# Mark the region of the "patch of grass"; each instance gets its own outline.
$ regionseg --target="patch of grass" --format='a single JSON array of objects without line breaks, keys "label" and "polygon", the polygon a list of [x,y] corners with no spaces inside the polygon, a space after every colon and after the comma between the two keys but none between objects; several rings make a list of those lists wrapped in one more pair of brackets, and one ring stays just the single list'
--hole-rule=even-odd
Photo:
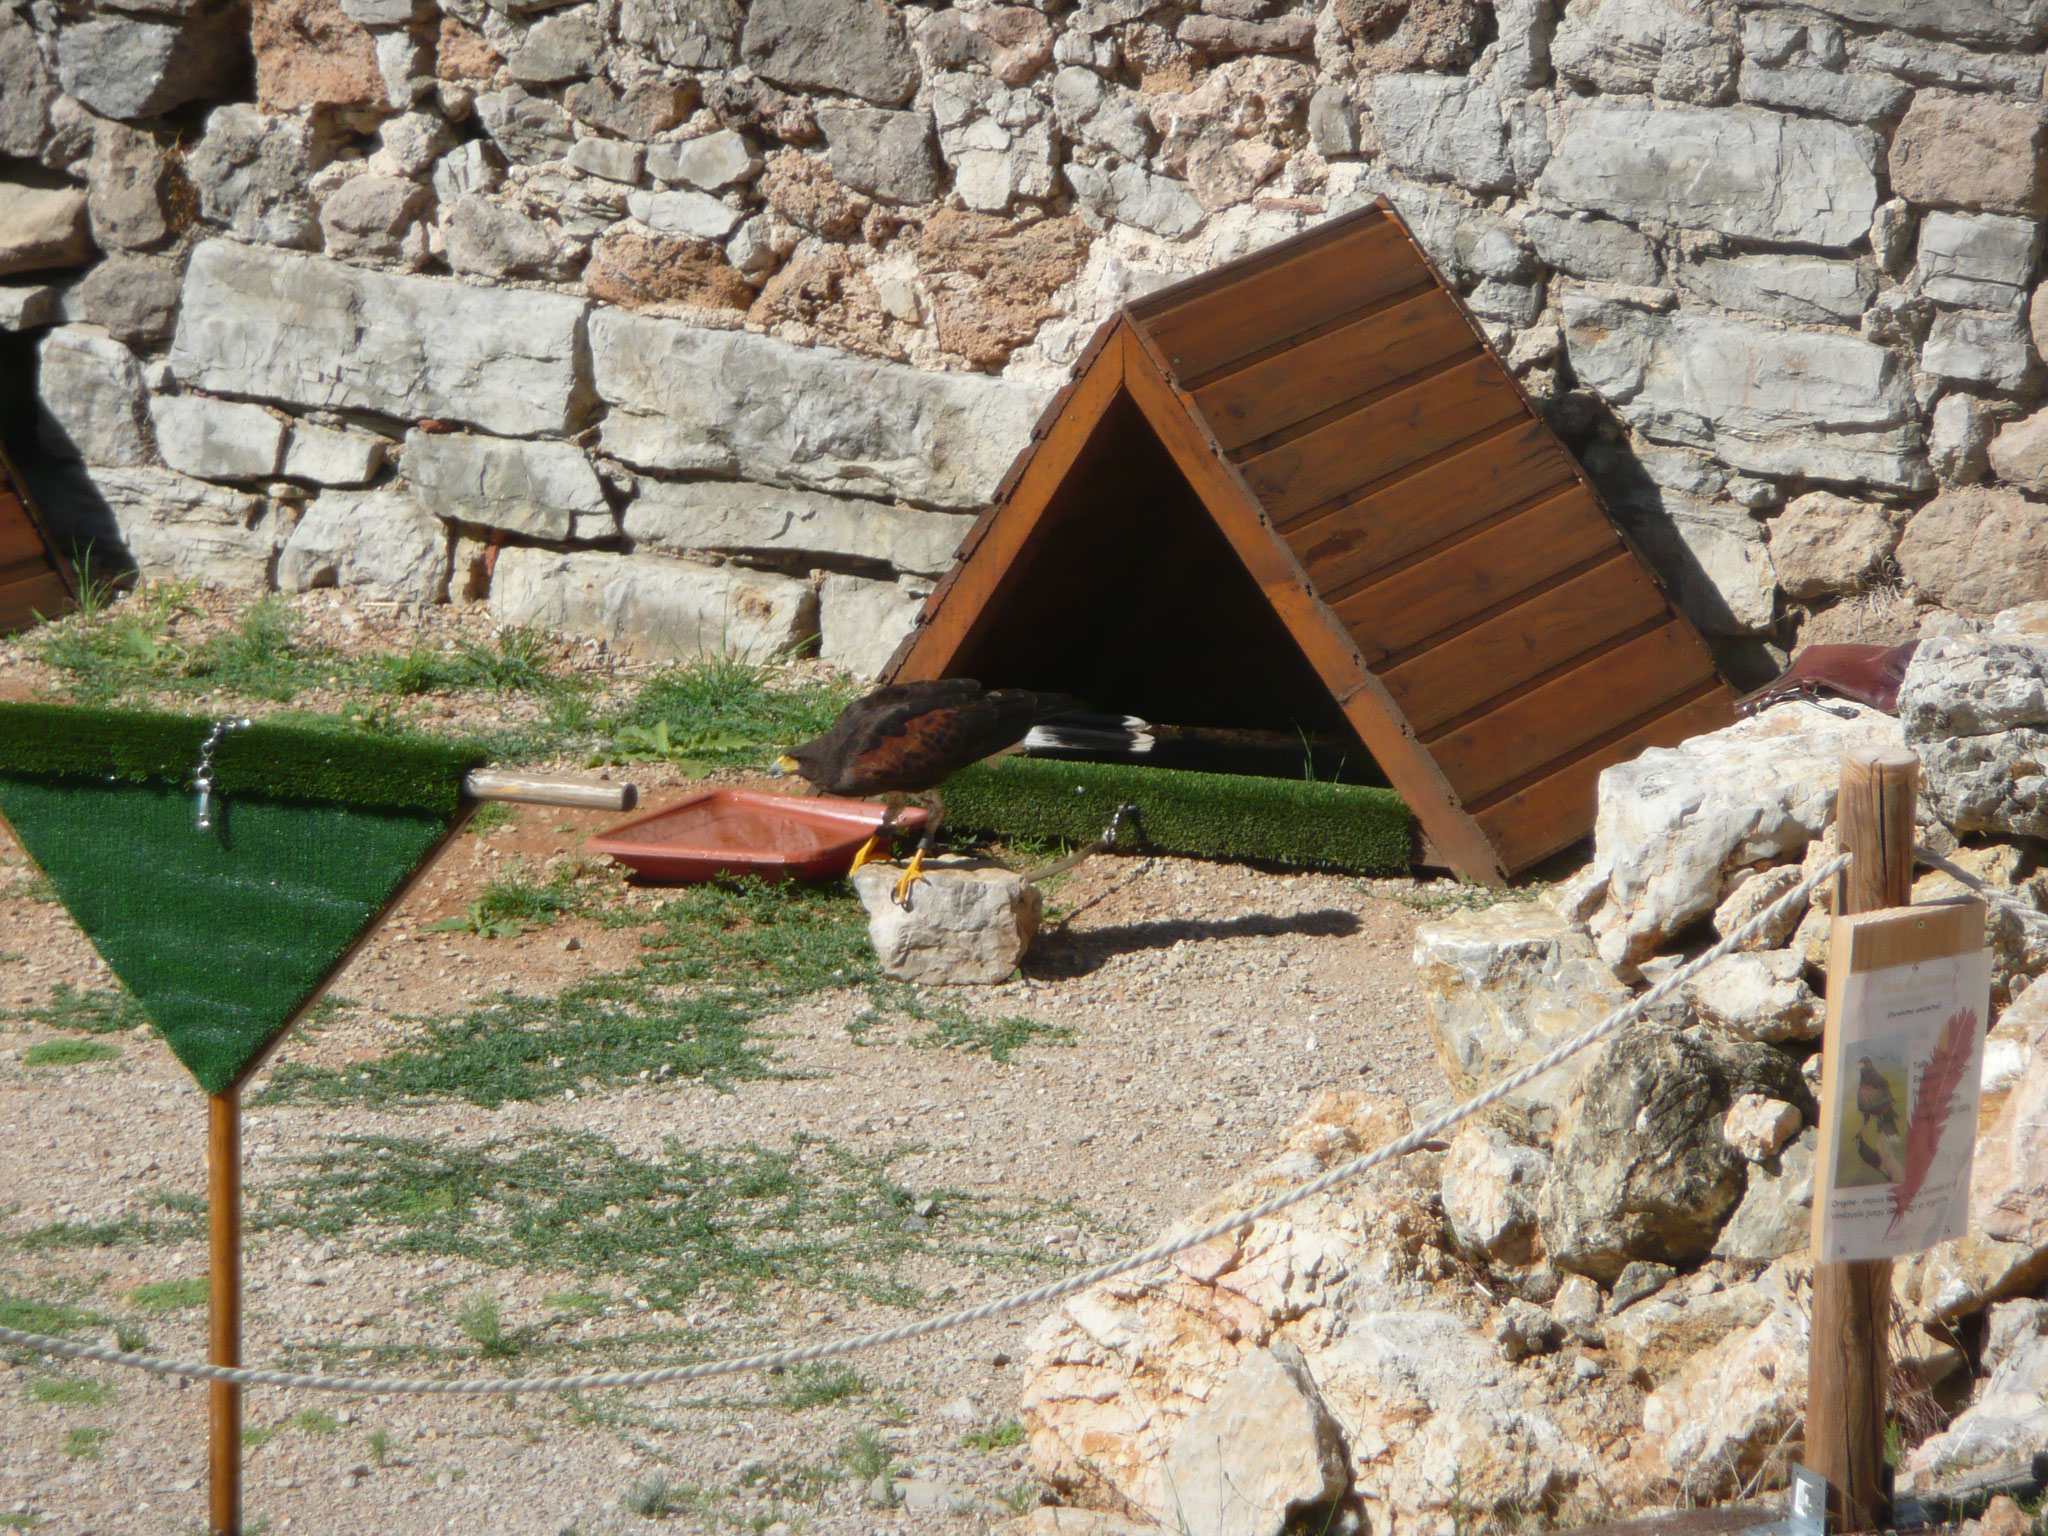
[{"label": "patch of grass", "polygon": [[54,670],[67,675],[66,693],[80,702],[108,702],[123,695],[165,687],[177,680],[190,654],[172,633],[179,619],[197,611],[190,600],[194,589],[187,584],[139,582],[124,604],[113,604],[111,588],[101,588],[98,600],[86,602],[68,619],[43,627],[34,646],[37,658]]},{"label": "patch of grass", "polygon": [[621,742],[640,744],[638,750],[649,750],[657,739],[684,757],[700,759],[710,766],[763,765],[776,750],[823,733],[859,690],[852,682],[802,682],[791,686],[788,676],[773,667],[727,658],[687,663],[655,673],[613,723],[613,750],[621,750]]},{"label": "patch of grass", "polygon": [[814,1407],[827,1405],[865,1394],[871,1387],[856,1369],[842,1365],[815,1364],[797,1368],[776,1399],[779,1407],[792,1414]]},{"label": "patch of grass", "polygon": [[127,1298],[130,1305],[145,1313],[159,1314],[205,1306],[209,1296],[209,1280],[201,1277],[146,1283],[131,1290]]},{"label": "patch of grass", "polygon": [[647,1481],[637,1484],[622,1497],[622,1506],[631,1514],[647,1519],[662,1520],[700,1509],[709,1501],[705,1492],[695,1486],[671,1484],[664,1475],[657,1475]]},{"label": "patch of grass", "polygon": [[282,1422],[265,1426],[245,1426],[241,1433],[241,1441],[243,1448],[252,1450],[259,1448],[266,1444],[278,1434],[283,1426]]},{"label": "patch of grass", "polygon": [[840,1443],[835,1452],[836,1458],[853,1477],[868,1483],[889,1471],[893,1461],[892,1455],[871,1430],[860,1428]]},{"label": "patch of grass", "polygon": [[[765,1149],[698,1150],[670,1140],[661,1156],[637,1160],[596,1135],[559,1133],[462,1147],[431,1138],[344,1137],[301,1161],[296,1174],[259,1191],[251,1230],[291,1227],[317,1237],[364,1236],[380,1251],[468,1258],[486,1265],[635,1283],[637,1296],[655,1310],[676,1311],[708,1283],[747,1305],[758,1286],[781,1279],[910,1306],[923,1298],[898,1272],[911,1255],[940,1251],[989,1263],[1050,1263],[1040,1245],[1008,1237],[1012,1229],[1046,1214],[1038,1205],[946,1192],[947,1222],[923,1232],[907,1220],[914,1197],[888,1175],[894,1153],[865,1159],[826,1144],[800,1144],[784,1152]],[[486,1351],[504,1331],[481,1300],[463,1328]]]},{"label": "patch of grass", "polygon": [[44,905],[57,905],[60,899],[53,883],[39,871],[32,870],[16,883],[0,893],[0,898],[12,900],[25,900]]},{"label": "patch of grass", "polygon": [[523,1330],[507,1331],[504,1327],[500,1305],[494,1297],[479,1295],[464,1304],[458,1313],[457,1324],[462,1333],[476,1345],[481,1356],[488,1359],[515,1359],[525,1348],[526,1336]]},{"label": "patch of grass", "polygon": [[127,1246],[186,1242],[206,1236],[206,1203],[199,1197],[168,1191],[153,1198],[152,1206],[173,1213],[172,1220],[156,1220],[131,1212],[109,1221],[86,1223],[56,1223],[10,1237],[11,1245],[30,1253],[65,1249]]},{"label": "patch of grass", "polygon": [[106,1426],[75,1426],[66,1430],[60,1449],[67,1458],[98,1461],[101,1456],[101,1447],[111,1432]]},{"label": "patch of grass", "polygon": [[109,1042],[94,1040],[60,1039],[39,1042],[29,1047],[22,1057],[24,1066],[62,1068],[118,1059],[122,1054],[121,1048]]},{"label": "patch of grass", "polygon": [[579,1318],[595,1319],[606,1314],[614,1299],[601,1292],[579,1291],[546,1294],[543,1299],[545,1305],[562,1313]]},{"label": "patch of grass", "polygon": [[483,835],[502,828],[517,825],[520,819],[517,808],[510,803],[502,801],[485,801],[479,804],[465,825],[462,834],[468,836]]},{"label": "patch of grass", "polygon": [[1533,902],[1542,897],[1545,887],[1537,883],[1491,887],[1463,881],[1439,880],[1407,890],[1392,892],[1392,899],[1411,910],[1429,914],[1453,911],[1481,909],[1512,902]]},{"label": "patch of grass", "polygon": [[123,1323],[116,1325],[115,1332],[117,1349],[125,1353],[141,1353],[149,1350],[150,1342],[147,1332],[138,1325]]},{"label": "patch of grass", "polygon": [[548,658],[549,641],[544,633],[530,628],[516,627],[500,631],[493,646],[465,639],[436,649],[422,646],[402,655],[378,658],[367,681],[384,692],[404,696],[473,689],[500,694],[518,692],[543,693],[570,685],[554,673]]},{"label": "patch of grass", "polygon": [[41,1301],[12,1295],[0,1290],[0,1325],[17,1331],[59,1337],[69,1337],[80,1329],[105,1326],[107,1320],[97,1313],[65,1303]]},{"label": "patch of grass", "polygon": [[1022,1443],[1026,1437],[1024,1428],[1018,1420],[1008,1419],[993,1427],[971,1431],[962,1437],[962,1447],[987,1452],[1012,1447]]},{"label": "patch of grass", "polygon": [[872,1005],[846,1027],[855,1044],[864,1043],[869,1032],[890,1022],[893,1013],[930,1026],[924,1033],[909,1037],[907,1043],[919,1049],[954,1049],[969,1053],[985,1052],[998,1064],[1009,1065],[1018,1049],[1035,1041],[1055,1045],[1071,1045],[1076,1037],[1074,1029],[1013,1015],[994,1020],[976,1018],[958,1003],[948,1000],[934,1004],[921,997],[914,986],[895,984],[870,987]]},{"label": "patch of grass", "polygon": [[148,1023],[137,1001],[127,992],[117,989],[77,990],[68,983],[59,982],[47,1001],[8,1015],[53,1027],[89,1033],[114,1033],[131,1031]]},{"label": "patch of grass", "polygon": [[1044,1492],[1037,1483],[1025,1482],[997,1494],[998,1501],[1013,1514],[1019,1516],[1027,1515],[1044,1501]]},{"label": "patch of grass", "polygon": [[270,594],[249,605],[234,627],[208,640],[183,666],[181,680],[202,690],[218,689],[232,695],[290,703],[299,692],[322,681],[335,670],[331,651],[300,642],[301,619],[283,594]]},{"label": "patch of grass", "polygon": [[26,1530],[34,1528],[39,1522],[39,1518],[33,1513],[22,1511],[0,1513],[0,1529],[11,1530]]},{"label": "patch of grass", "polygon": [[340,1427],[339,1421],[331,1414],[318,1408],[310,1408],[301,1411],[291,1418],[292,1426],[306,1433],[325,1436],[337,1433]]},{"label": "patch of grass", "polygon": [[46,1377],[32,1380],[29,1385],[29,1397],[36,1402],[54,1405],[96,1407],[105,1405],[113,1400],[115,1392],[111,1385],[96,1380],[64,1377]]},{"label": "patch of grass", "polygon": [[388,1431],[382,1426],[371,1429],[366,1438],[366,1449],[372,1461],[380,1467],[386,1464],[390,1453],[390,1437]]}]

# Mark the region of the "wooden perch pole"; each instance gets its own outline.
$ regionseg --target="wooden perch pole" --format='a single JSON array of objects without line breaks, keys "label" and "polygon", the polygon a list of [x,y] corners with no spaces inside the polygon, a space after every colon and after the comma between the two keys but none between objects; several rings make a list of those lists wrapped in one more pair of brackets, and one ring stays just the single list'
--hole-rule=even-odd
[{"label": "wooden perch pole", "polygon": [[[210,1364],[240,1366],[241,1280],[241,1147],[238,1090],[231,1088],[226,1093],[209,1096],[208,1176],[210,1231],[209,1288]],[[209,1382],[210,1536],[242,1536],[241,1448],[242,1411],[241,1388],[233,1383]]]},{"label": "wooden perch pole", "polygon": [[[1805,1464],[1830,1484],[1829,1530],[1862,1532],[1881,1529],[1887,1513],[1883,1456],[1892,1263],[1886,1260],[1815,1264],[1813,1279]],[[1843,758],[1837,814],[1842,850],[1854,857],[1837,884],[1836,913],[1850,914],[1911,904],[1912,856],[1919,759],[1901,748],[1850,750]]]}]

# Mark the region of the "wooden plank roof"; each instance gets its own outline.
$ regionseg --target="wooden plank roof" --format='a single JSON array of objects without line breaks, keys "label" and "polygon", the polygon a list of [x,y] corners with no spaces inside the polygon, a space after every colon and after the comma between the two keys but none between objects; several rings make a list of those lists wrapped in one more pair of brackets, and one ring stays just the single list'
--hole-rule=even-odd
[{"label": "wooden plank roof", "polygon": [[4,452],[0,450],[0,633],[11,633],[39,620],[67,613],[76,605],[69,568],[52,553],[24,483]]},{"label": "wooden plank roof", "polygon": [[1167,451],[1351,726],[1407,801],[1437,853],[1465,876],[1496,881],[1570,844],[1591,830],[1598,771],[1639,751],[1727,723],[1732,699],[1703,643],[1395,214],[1384,202],[1129,305],[1102,328],[963,546],[884,675],[895,680],[945,675],[969,661],[1067,479],[1112,411],[1131,404]]}]

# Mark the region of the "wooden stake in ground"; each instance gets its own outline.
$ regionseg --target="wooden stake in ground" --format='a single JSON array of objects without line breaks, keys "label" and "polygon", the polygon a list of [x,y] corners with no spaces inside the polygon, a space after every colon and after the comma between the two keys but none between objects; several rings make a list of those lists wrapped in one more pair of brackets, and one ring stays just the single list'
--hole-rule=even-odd
[{"label": "wooden stake in ground", "polygon": [[[217,1366],[240,1366],[241,1281],[241,1148],[238,1089],[222,1094],[209,1096],[208,1176],[210,1231],[209,1290],[210,1344],[209,1361]],[[232,1382],[209,1383],[210,1536],[242,1536],[241,1461],[242,1389]]]},{"label": "wooden stake in ground", "polygon": [[[1830,1485],[1829,1529],[1835,1531],[1868,1531],[1880,1528],[1886,1514],[1883,1454],[1892,1265],[1889,1259],[1814,1266],[1805,1463]],[[1904,749],[1856,749],[1844,755],[1837,812],[1842,849],[1854,858],[1838,884],[1836,912],[1845,914],[1910,905],[1914,823],[1919,759]]]}]

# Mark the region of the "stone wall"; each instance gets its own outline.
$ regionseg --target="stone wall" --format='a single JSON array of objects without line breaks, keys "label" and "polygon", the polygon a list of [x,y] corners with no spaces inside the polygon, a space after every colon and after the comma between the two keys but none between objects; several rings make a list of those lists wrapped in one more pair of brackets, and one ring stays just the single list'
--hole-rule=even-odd
[{"label": "stone wall", "polygon": [[2041,97],[2048,0],[1824,0],[1799,8],[1708,0],[1114,0],[944,7],[885,0],[259,0],[0,0],[0,322],[1,362],[37,370],[39,481],[69,530],[157,570],[233,585],[342,585],[382,600],[488,599],[505,620],[556,622],[651,654],[785,647],[819,634],[825,656],[866,671],[879,663],[1093,329],[1120,301],[1385,195],[1398,208],[1733,667],[1762,673],[1796,640],[1911,633],[1935,610],[1976,614],[2048,594],[2048,412],[2036,416],[2048,304],[2032,299],[2048,193]]}]

